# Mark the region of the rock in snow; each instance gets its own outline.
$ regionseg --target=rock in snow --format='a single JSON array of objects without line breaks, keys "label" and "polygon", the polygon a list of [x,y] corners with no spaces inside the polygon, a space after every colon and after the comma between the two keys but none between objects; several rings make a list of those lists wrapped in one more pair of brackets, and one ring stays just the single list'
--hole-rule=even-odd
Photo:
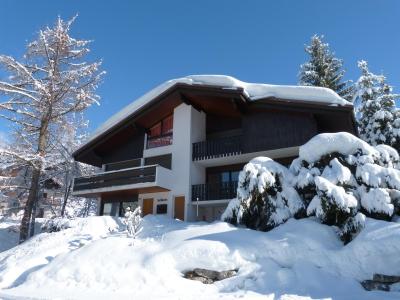
[{"label": "rock in snow", "polygon": [[231,277],[237,274],[237,270],[217,271],[199,268],[196,268],[192,271],[188,271],[184,273],[184,277],[188,279],[199,281],[205,284],[211,284],[217,281],[223,280]]}]

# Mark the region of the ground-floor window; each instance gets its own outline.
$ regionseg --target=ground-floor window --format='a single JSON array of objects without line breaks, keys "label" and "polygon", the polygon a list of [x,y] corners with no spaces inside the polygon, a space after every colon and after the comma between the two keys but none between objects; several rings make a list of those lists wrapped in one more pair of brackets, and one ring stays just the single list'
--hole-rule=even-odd
[{"label": "ground-floor window", "polygon": [[124,216],[128,207],[132,210],[136,209],[138,205],[138,201],[132,201],[128,202],[109,202],[103,203],[102,207],[102,211],[100,211],[100,215],[113,216],[120,216],[120,217]]},{"label": "ground-floor window", "polygon": [[157,204],[156,213],[159,214],[167,214],[167,204]]}]

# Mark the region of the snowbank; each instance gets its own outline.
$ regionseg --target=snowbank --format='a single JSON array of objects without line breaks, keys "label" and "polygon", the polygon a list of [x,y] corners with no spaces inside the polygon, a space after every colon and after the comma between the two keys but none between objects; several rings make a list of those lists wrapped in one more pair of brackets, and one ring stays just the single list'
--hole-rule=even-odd
[{"label": "snowbank", "polygon": [[126,118],[134,112],[140,109],[154,98],[160,95],[176,84],[182,84],[221,87],[227,89],[242,89],[244,94],[251,100],[255,101],[259,99],[273,97],[290,101],[300,101],[324,103],[332,105],[352,105],[330,89],[320,87],[300,86],[294,86],[276,85],[253,83],[247,83],[230,76],[222,75],[193,75],[167,81],[163,83],[137,99],[110,118],[98,128],[90,138],[81,147],[93,140]]},{"label": "snowbank", "polygon": [[[105,299],[127,298],[142,299],[230,299],[234,298],[255,299],[399,299],[400,293],[365,292],[358,281],[371,278],[373,273],[396,275],[400,267],[398,256],[400,249],[400,224],[396,223],[367,219],[364,231],[345,247],[338,238],[333,228],[319,223],[311,218],[299,220],[290,219],[284,224],[266,233],[235,227],[223,222],[207,223],[188,223],[161,217],[150,216],[144,218],[144,229],[137,238],[133,246],[117,219],[102,217],[94,217],[89,220],[78,220],[74,227],[60,232],[41,234],[12,250],[0,254],[0,299],[15,296],[41,298]],[[182,278],[182,272],[195,267],[222,270],[239,268],[238,275],[211,285],[206,285]]]}]

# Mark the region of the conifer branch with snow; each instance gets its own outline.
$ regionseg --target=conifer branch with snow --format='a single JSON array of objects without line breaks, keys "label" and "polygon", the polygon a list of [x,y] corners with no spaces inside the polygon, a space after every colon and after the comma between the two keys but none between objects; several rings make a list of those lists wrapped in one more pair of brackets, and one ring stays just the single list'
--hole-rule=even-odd
[{"label": "conifer branch with snow", "polygon": [[353,87],[350,81],[343,81],[343,79],[345,72],[343,68],[343,61],[335,57],[334,53],[330,51],[329,44],[323,42],[324,36],[313,35],[311,38],[311,44],[305,47],[305,51],[310,57],[309,61],[301,65],[299,76],[299,85],[310,86],[316,86],[330,88],[343,98],[349,101],[353,98]]},{"label": "conifer branch with snow", "polygon": [[356,84],[355,102],[356,106],[356,113],[360,137],[368,143],[373,145],[386,144],[393,147],[398,151],[400,150],[400,114],[396,106],[396,100],[400,98],[400,95],[392,93],[392,87],[387,84],[385,75],[377,75],[369,71],[368,65],[366,61],[359,61],[358,66],[361,71],[361,75]]}]

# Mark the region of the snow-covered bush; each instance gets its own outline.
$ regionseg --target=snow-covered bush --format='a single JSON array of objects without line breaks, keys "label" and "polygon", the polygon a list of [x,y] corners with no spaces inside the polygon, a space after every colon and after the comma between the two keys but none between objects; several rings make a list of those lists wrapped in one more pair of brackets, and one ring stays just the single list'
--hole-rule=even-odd
[{"label": "snow-covered bush", "polygon": [[265,231],[269,230],[284,222],[291,217],[296,216],[304,212],[304,206],[302,201],[298,194],[291,184],[292,177],[288,169],[268,158],[263,157],[259,157],[250,161],[239,175],[239,184],[237,194],[238,199],[231,202],[228,208],[222,217],[225,220],[233,224],[242,224],[250,228]]},{"label": "snow-covered bush", "polygon": [[70,219],[66,218],[56,217],[55,218],[51,218],[46,220],[41,227],[41,231],[44,232],[48,232],[48,233],[61,231],[62,230],[67,229],[71,227]]},{"label": "snow-covered bush", "polygon": [[130,207],[127,207],[127,211],[125,214],[126,221],[125,219],[128,235],[128,236],[133,238],[134,240],[136,237],[142,229],[142,226],[141,209],[139,205],[134,211],[131,211]]},{"label": "snow-covered bush", "polygon": [[316,136],[300,148],[298,159],[294,160],[290,168],[296,178],[295,187],[307,205],[307,215],[314,215],[320,219],[323,224],[339,226],[339,235],[347,243],[363,226],[364,214],[372,218],[390,220],[393,216],[398,203],[400,186],[400,172],[398,168],[399,155],[392,147],[381,145],[374,147],[348,133],[324,133]]},{"label": "snow-covered bush", "polygon": [[250,228],[266,231],[271,229],[293,217],[315,216],[324,224],[336,226],[341,239],[347,243],[364,227],[365,216],[378,219],[391,220],[395,214],[400,214],[400,179],[399,156],[396,150],[386,145],[371,146],[350,133],[326,133],[317,135],[299,149],[299,157],[293,161],[289,169],[268,158],[260,157],[252,160],[244,168],[239,177],[239,185],[236,198],[231,202],[221,218],[233,224],[242,224]]}]

